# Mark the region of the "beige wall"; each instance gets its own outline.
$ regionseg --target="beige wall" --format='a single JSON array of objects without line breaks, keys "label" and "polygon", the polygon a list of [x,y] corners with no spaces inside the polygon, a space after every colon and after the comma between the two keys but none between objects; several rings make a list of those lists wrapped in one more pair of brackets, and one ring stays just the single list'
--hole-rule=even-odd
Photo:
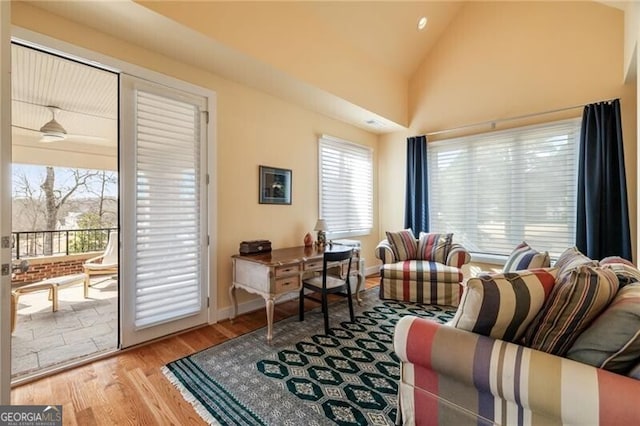
[{"label": "beige wall", "polygon": [[625,81],[629,82],[636,79],[637,71],[636,61],[637,55],[637,47],[640,28],[640,3],[632,1],[625,4],[625,12],[624,35],[625,39],[624,46],[624,65]]},{"label": "beige wall", "polygon": [[[317,137],[324,133],[376,148],[377,136],[363,130],[309,111],[204,71],[176,62],[171,59],[105,35],[73,22],[62,19],[22,3],[14,3],[12,18],[14,24],[137,65],[213,90],[217,95],[217,162],[209,166],[217,172],[217,227],[212,248],[218,264],[217,276],[211,279],[217,282],[218,308],[229,306],[228,289],[231,279],[231,255],[237,253],[240,241],[254,239],[270,239],[275,248],[302,244],[305,233],[313,230],[318,213],[317,160]],[[258,164],[292,169],[293,182],[292,205],[258,205]],[[373,264],[373,250],[378,241],[377,232],[370,236],[360,238],[367,264]],[[240,303],[250,297],[241,294]],[[373,224],[377,230],[377,214]],[[374,168],[378,157],[374,154]]]},{"label": "beige wall", "polygon": [[[433,50],[426,58],[410,82],[410,132],[381,136],[379,149],[380,209],[380,230],[396,229],[402,226],[403,210],[406,137],[485,121],[524,115],[614,98],[621,98],[625,155],[632,234],[636,254],[637,149],[636,144],[636,86],[623,84],[624,56],[624,16],[622,11],[593,2],[473,2],[464,6]],[[582,112],[579,108],[559,114],[539,116],[528,120],[499,123],[497,129],[580,116]],[[490,130],[486,125],[472,131],[479,132]]]}]

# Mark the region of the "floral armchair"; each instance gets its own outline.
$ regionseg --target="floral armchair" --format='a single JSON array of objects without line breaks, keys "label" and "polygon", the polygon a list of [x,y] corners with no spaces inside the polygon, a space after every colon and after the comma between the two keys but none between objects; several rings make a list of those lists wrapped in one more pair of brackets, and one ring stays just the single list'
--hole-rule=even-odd
[{"label": "floral armchair", "polygon": [[380,298],[431,304],[457,306],[462,293],[462,284],[463,277],[462,266],[470,261],[470,254],[463,246],[452,242],[452,234],[437,234],[421,233],[417,240],[410,229],[393,233],[387,231],[387,238],[379,243],[375,251],[376,257],[382,261],[380,272]]}]

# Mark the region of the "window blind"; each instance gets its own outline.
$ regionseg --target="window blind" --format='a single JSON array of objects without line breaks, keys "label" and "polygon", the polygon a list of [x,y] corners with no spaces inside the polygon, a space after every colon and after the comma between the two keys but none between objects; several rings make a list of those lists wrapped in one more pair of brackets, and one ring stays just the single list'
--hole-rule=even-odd
[{"label": "window blind", "polygon": [[459,242],[472,252],[503,255],[508,255],[519,242],[526,241],[537,250],[548,250],[552,256],[558,256],[565,248],[575,245],[575,229],[577,178],[577,155],[579,147],[580,119],[569,120],[428,143],[430,228],[432,232],[453,232],[455,241]]},{"label": "window blind", "polygon": [[201,308],[199,239],[200,235],[200,173],[199,169],[200,159],[200,114],[196,105],[138,90],[136,94],[136,199],[135,238],[136,242],[135,323],[137,329],[154,325],[198,312]]},{"label": "window blind", "polygon": [[368,234],[373,226],[373,175],[372,152],[370,148],[324,135],[319,140],[319,193],[320,217],[326,220],[329,236],[333,238]]}]

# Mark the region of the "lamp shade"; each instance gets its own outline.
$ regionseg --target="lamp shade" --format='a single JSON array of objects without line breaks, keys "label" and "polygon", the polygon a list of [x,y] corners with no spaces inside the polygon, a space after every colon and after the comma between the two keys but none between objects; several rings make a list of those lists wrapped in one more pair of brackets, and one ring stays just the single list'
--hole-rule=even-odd
[{"label": "lamp shade", "polygon": [[326,231],[328,230],[326,222],[324,219],[318,219],[315,226],[314,230],[317,231]]}]

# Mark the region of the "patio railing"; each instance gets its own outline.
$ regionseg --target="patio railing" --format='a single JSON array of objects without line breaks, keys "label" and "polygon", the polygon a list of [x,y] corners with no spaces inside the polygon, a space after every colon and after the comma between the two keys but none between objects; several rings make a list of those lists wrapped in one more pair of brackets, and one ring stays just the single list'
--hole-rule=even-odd
[{"label": "patio railing", "polygon": [[17,259],[28,257],[48,256],[57,255],[65,255],[103,250],[107,245],[109,232],[118,228],[98,228],[96,229],[78,229],[68,230],[46,231],[12,232],[12,258]]}]

